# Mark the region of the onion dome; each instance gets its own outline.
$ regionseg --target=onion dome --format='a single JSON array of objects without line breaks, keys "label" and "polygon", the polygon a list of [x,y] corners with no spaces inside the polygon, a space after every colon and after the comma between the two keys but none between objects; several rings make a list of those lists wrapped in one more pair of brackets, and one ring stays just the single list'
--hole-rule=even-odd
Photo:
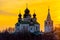
[{"label": "onion dome", "polygon": [[30,12],[28,8],[26,8],[25,11],[25,13],[29,13]]},{"label": "onion dome", "polygon": [[34,19],[36,16],[35,12],[33,15]]},{"label": "onion dome", "polygon": [[21,12],[18,16],[19,16],[20,19],[22,15],[21,16]]}]

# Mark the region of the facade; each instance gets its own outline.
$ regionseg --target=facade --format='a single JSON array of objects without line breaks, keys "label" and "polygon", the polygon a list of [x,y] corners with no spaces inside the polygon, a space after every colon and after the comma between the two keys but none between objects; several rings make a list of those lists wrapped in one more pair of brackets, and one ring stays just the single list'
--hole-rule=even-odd
[{"label": "facade", "polygon": [[45,31],[46,32],[52,32],[53,30],[53,21],[51,19],[50,13],[50,9],[48,9],[48,14],[47,19],[46,19],[44,24],[45,26],[44,25]]},{"label": "facade", "polygon": [[23,19],[21,13],[17,16],[19,16],[18,21],[15,25],[15,32],[31,32],[32,33],[41,31],[40,30],[40,25],[37,21],[35,12],[33,15],[33,19],[31,16],[31,14],[29,14],[30,12],[28,8],[26,8],[24,12],[25,12],[23,16]]}]

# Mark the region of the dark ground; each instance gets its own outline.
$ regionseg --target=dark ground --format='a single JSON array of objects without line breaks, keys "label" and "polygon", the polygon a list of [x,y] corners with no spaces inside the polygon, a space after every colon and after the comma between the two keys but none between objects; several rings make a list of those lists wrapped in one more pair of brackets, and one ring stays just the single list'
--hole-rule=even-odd
[{"label": "dark ground", "polygon": [[55,36],[53,33],[49,34],[51,33],[46,34],[48,33],[45,34],[42,34],[36,35],[28,32],[24,33],[18,33],[10,34],[7,32],[3,32],[5,33],[0,33],[0,40],[56,40]]}]

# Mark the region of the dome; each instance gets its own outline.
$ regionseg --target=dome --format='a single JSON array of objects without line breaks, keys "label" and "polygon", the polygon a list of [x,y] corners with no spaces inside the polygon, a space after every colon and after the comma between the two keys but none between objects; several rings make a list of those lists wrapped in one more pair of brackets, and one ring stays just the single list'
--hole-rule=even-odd
[{"label": "dome", "polygon": [[28,8],[26,8],[25,11],[25,13],[29,13],[30,12]]},{"label": "dome", "polygon": [[36,16],[35,12],[33,15],[33,18],[37,17]]},{"label": "dome", "polygon": [[33,15],[34,16],[36,16],[35,12]]},{"label": "dome", "polygon": [[17,16],[21,17],[22,16],[21,13]]}]

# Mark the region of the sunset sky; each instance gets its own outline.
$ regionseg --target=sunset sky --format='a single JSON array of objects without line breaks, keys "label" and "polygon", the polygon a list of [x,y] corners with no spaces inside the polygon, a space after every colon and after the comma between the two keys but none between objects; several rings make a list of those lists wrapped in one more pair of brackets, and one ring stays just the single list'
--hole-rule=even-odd
[{"label": "sunset sky", "polygon": [[54,22],[54,27],[56,23],[57,24],[60,24],[60,0],[0,0],[0,30],[3,30],[10,27],[14,27],[15,23],[19,20],[16,19],[18,19],[18,15],[20,11],[23,16],[24,12],[25,8],[26,10],[26,2],[28,4],[28,8],[30,11],[31,16],[34,12],[34,9],[37,16],[37,20],[40,24],[41,26],[41,30],[45,29],[44,28],[44,19],[45,21],[48,13],[48,8],[49,6],[50,10],[51,17]]}]

